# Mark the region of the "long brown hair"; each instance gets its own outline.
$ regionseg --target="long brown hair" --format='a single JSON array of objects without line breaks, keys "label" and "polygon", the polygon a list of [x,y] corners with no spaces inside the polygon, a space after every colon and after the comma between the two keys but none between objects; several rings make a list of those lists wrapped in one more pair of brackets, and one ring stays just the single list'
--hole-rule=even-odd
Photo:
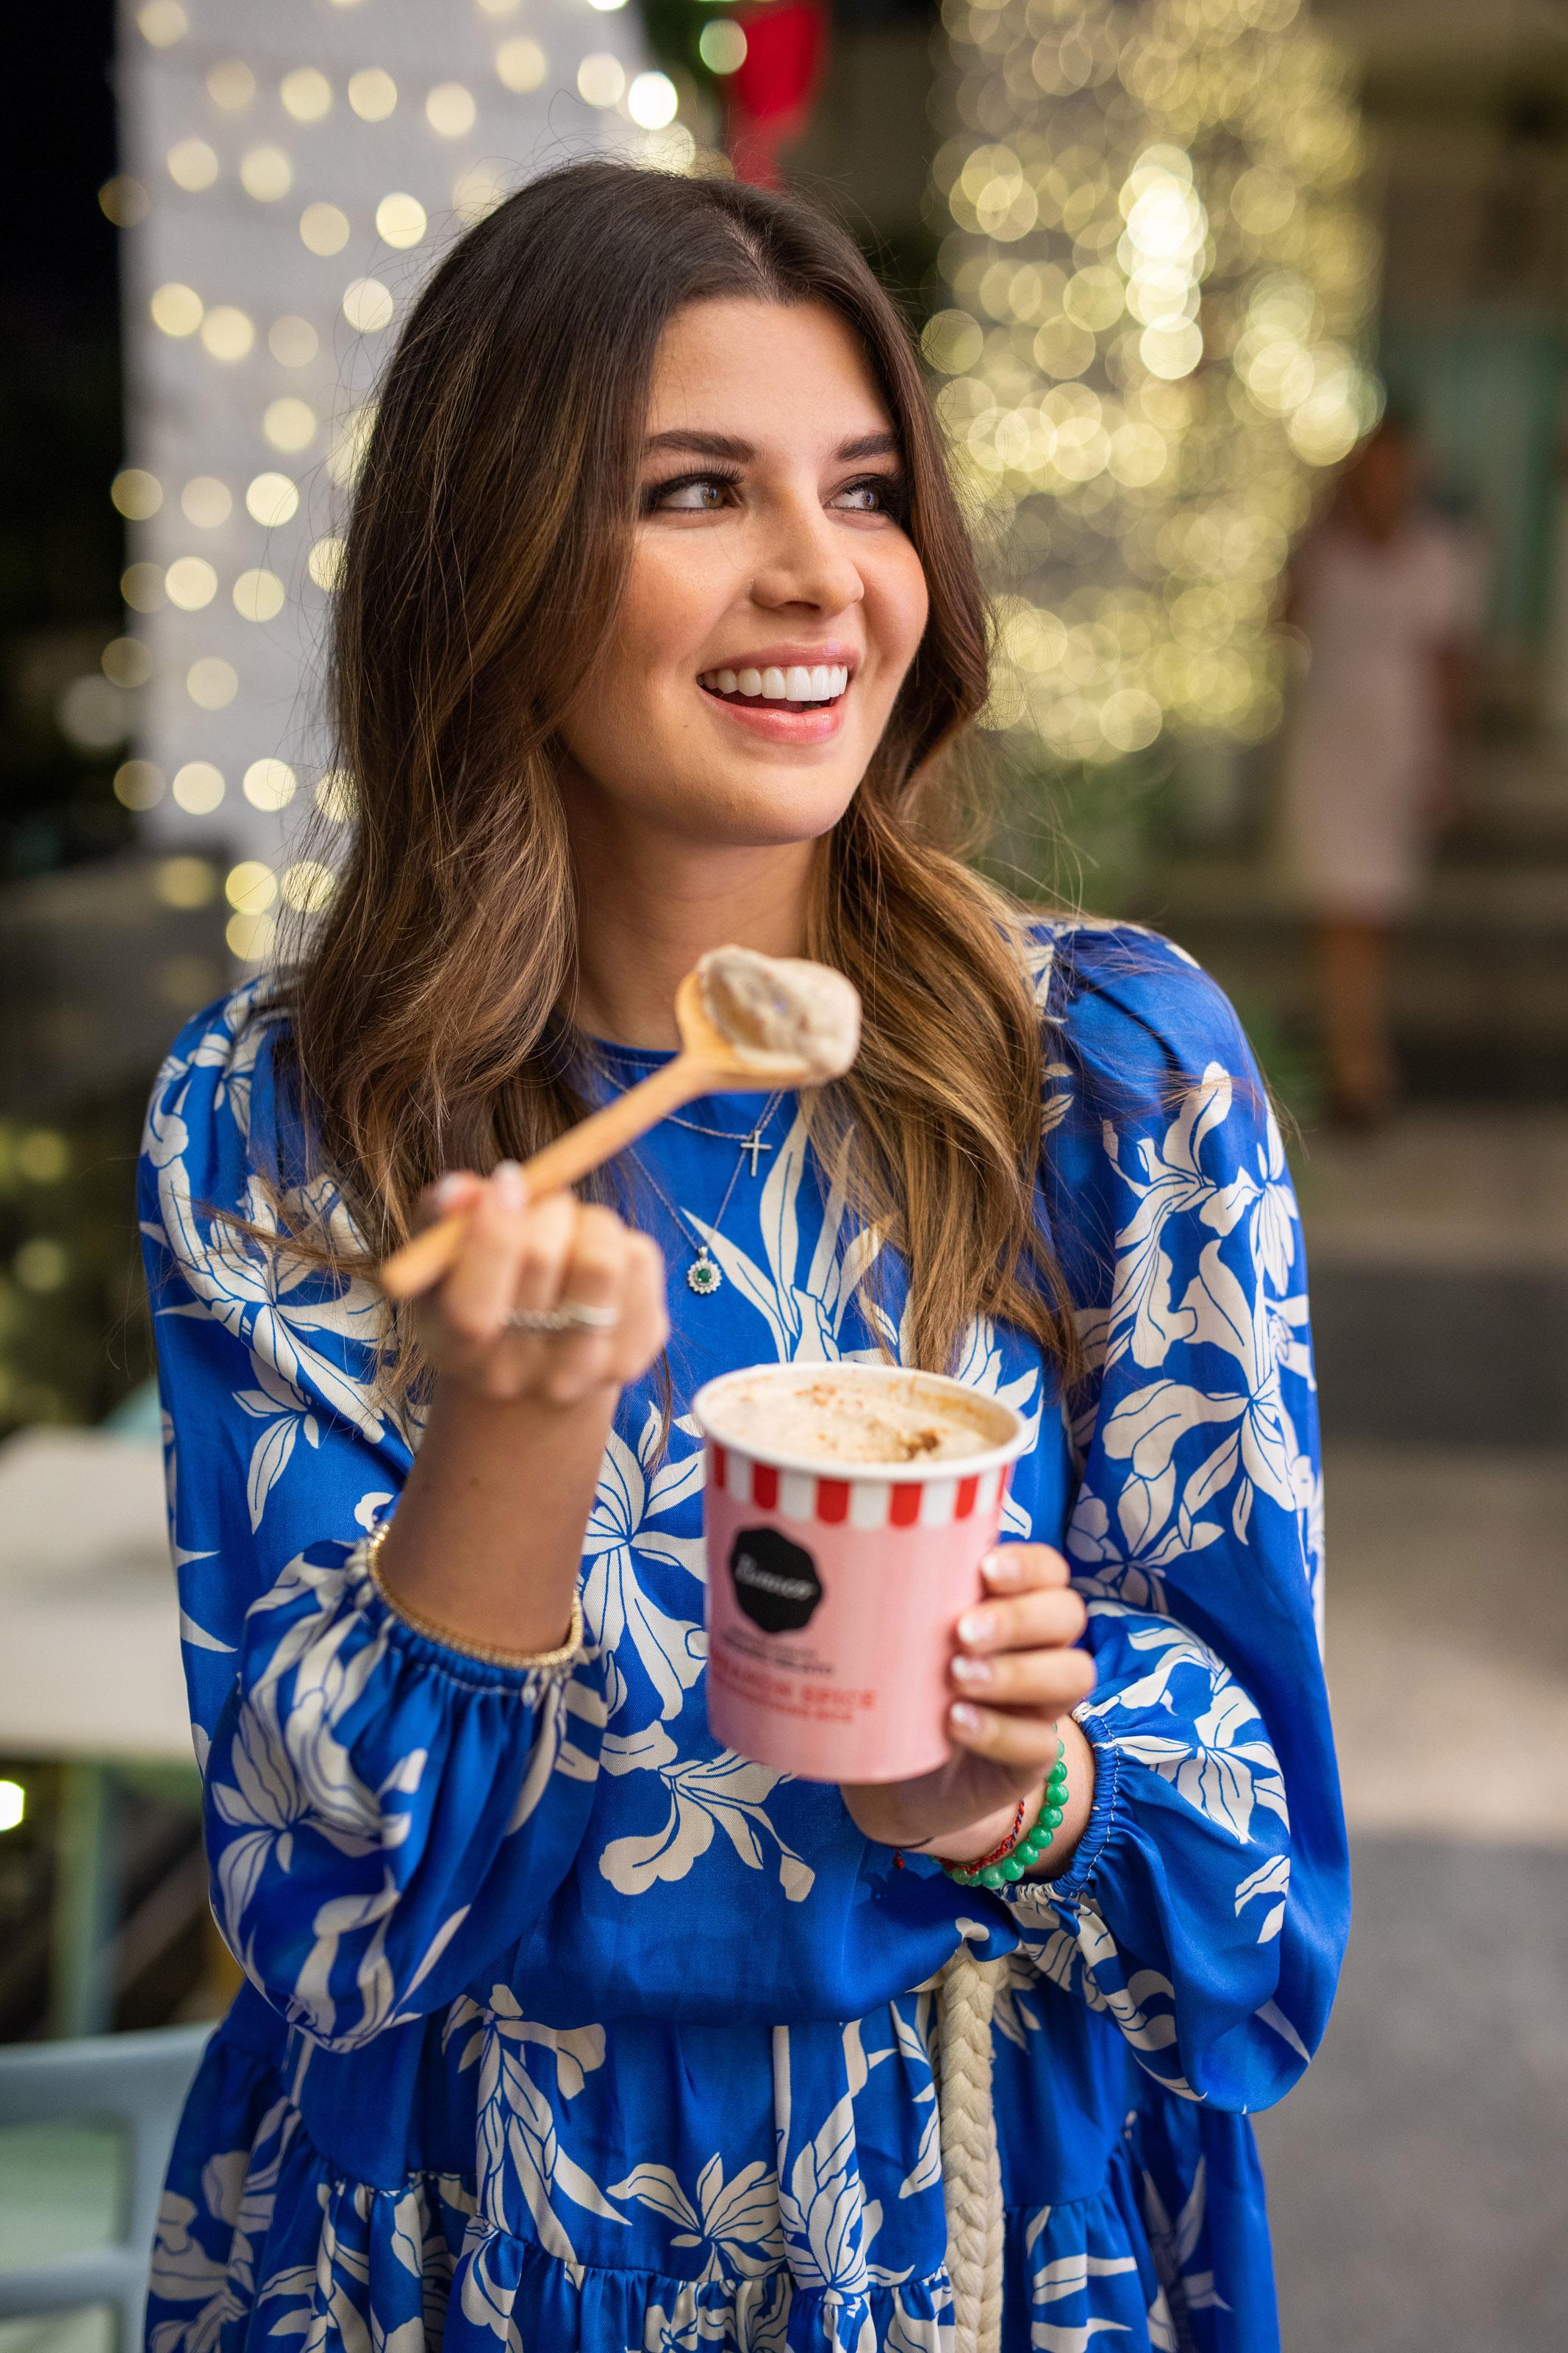
[{"label": "long brown hair", "polygon": [[[930,622],[879,748],[848,810],[824,846],[805,952],[846,971],[865,998],[865,1046],[849,1077],[811,1103],[812,1134],[824,1153],[847,1147],[852,1206],[883,1226],[909,1269],[903,1338],[911,1361],[942,1366],[976,1311],[1010,1320],[1070,1369],[1072,1322],[1033,1203],[1042,1143],[1040,1021],[1020,955],[1021,914],[952,854],[946,752],[982,704],[988,685],[984,600],[907,328],[848,237],[805,202],[744,185],[590,162],[535,179],[459,241],[421,292],[384,379],[354,501],[337,602],[331,678],[340,759],[355,796],[356,832],[335,893],[287,987],[293,1049],[321,1151],[376,1253],[405,1238],[419,1191],[443,1168],[526,1157],[582,1112],[571,1081],[576,923],[555,730],[615,627],[626,572],[650,376],[661,331],[684,304],[723,296],[824,304],[857,334],[896,426],[909,478],[909,530],[929,583]],[[416,1370],[405,1338],[394,1356],[402,1381]]]}]

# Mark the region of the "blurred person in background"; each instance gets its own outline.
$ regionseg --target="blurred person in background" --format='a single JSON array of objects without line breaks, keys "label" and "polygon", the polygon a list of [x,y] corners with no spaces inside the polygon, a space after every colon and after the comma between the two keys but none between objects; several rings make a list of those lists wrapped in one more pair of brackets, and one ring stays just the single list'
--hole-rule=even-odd
[{"label": "blurred person in background", "polygon": [[1483,569],[1470,537],[1422,502],[1419,446],[1409,422],[1391,410],[1350,458],[1328,512],[1305,539],[1293,566],[1285,618],[1303,633],[1310,653],[1285,764],[1284,834],[1288,874],[1312,923],[1329,1111],[1342,1124],[1373,1124],[1392,1108],[1398,1079],[1390,1033],[1389,976],[1394,936],[1420,889],[1436,831],[1449,805],[1451,762],[1467,705],[1471,642],[1477,623]]}]

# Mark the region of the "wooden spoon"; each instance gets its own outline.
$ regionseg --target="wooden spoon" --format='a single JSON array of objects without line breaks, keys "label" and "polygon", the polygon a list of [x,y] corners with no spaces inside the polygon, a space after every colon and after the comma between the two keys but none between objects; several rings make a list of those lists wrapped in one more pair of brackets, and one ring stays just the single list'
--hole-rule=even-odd
[{"label": "wooden spoon", "polygon": [[[823,1069],[803,1058],[737,1044],[721,1030],[704,1006],[700,973],[695,969],[680,982],[674,1003],[681,1046],[675,1057],[545,1147],[521,1167],[531,1200],[572,1185],[605,1162],[679,1107],[703,1095],[729,1092],[758,1092],[820,1083]],[[383,1262],[378,1273],[383,1289],[395,1302],[416,1297],[442,1279],[454,1262],[469,1212],[467,1208],[452,1212],[421,1231]]]}]

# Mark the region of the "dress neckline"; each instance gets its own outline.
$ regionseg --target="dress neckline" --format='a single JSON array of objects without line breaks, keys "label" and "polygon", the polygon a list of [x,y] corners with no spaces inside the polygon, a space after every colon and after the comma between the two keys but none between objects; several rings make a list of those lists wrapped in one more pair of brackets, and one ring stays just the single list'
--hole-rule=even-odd
[{"label": "dress neckline", "polygon": [[592,1033],[583,1032],[586,1043],[596,1056],[629,1065],[651,1068],[664,1065],[674,1060],[679,1049],[650,1049],[634,1048],[620,1042],[607,1039]]},{"label": "dress neckline", "polygon": [[[679,1050],[635,1048],[584,1032],[584,1036],[594,1058],[605,1067],[605,1073],[630,1082],[672,1061]],[[674,1118],[673,1124],[686,1127],[692,1113],[710,1102],[736,1099],[747,1102],[776,1092],[763,1082],[753,1090],[725,1091],[721,1096],[705,1096],[686,1106],[687,1119]],[[783,1096],[792,1096],[796,1089],[775,1090]]]}]

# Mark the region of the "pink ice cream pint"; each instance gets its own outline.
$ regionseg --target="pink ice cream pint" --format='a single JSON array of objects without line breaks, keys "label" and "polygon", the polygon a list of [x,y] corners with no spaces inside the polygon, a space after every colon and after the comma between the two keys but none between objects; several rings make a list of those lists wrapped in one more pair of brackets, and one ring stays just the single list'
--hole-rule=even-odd
[{"label": "pink ice cream pint", "polygon": [[945,1727],[955,1620],[981,1594],[980,1561],[995,1542],[1011,1466],[1028,1440],[1027,1425],[1013,1409],[953,1379],[883,1365],[764,1365],[721,1377],[700,1390],[692,1408],[707,1441],[705,1503],[710,1723],[716,1739],[741,1755],[813,1780],[901,1779],[941,1765],[951,1752]]}]

